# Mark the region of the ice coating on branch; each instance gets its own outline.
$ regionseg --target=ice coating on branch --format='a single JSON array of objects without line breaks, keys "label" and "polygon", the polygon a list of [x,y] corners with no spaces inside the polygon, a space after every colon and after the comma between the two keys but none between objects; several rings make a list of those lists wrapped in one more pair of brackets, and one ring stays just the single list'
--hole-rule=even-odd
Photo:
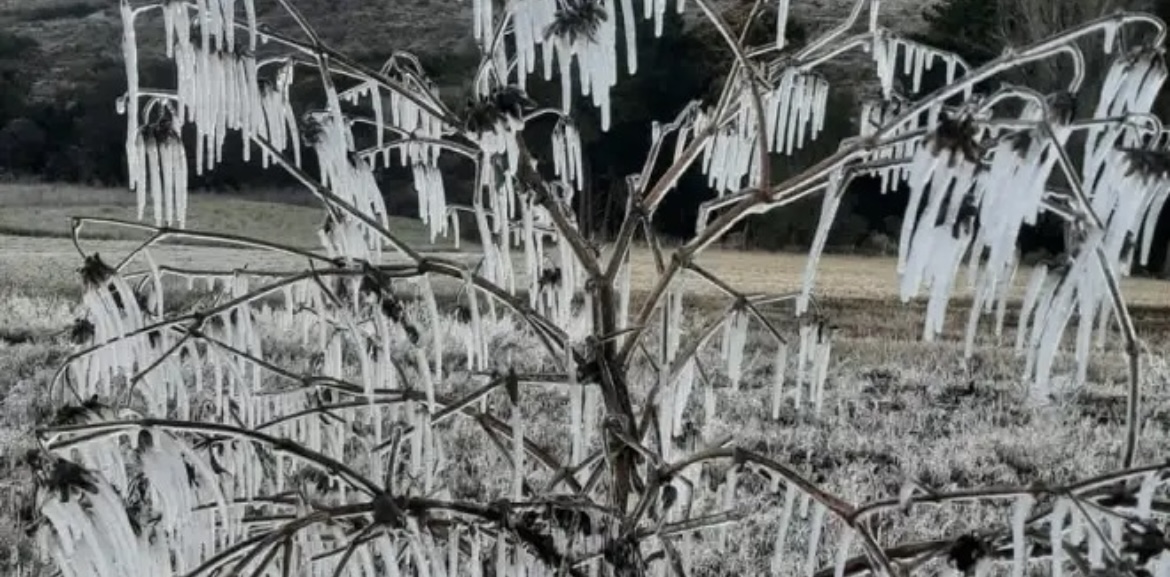
[{"label": "ice coating on branch", "polygon": [[[332,243],[339,255],[361,258],[357,255],[370,255],[376,260],[381,251],[382,240],[379,234],[370,227],[372,222],[383,227],[388,226],[388,216],[381,191],[378,187],[369,163],[353,152],[353,138],[349,127],[338,123],[336,114],[322,113],[310,116],[316,133],[312,144],[317,156],[320,172],[320,183],[343,201],[348,203],[370,222],[361,222],[355,215],[348,215],[340,228],[348,230],[337,234],[347,237],[355,231],[362,237],[361,247],[355,246],[348,241]],[[437,221],[445,223],[445,207]],[[435,193],[431,190],[420,190],[420,197],[428,193]],[[356,249],[356,253],[343,252]]]},{"label": "ice coating on branch", "polygon": [[[827,81],[821,76],[792,69],[784,69],[773,79],[772,89],[762,93],[763,123],[768,151],[789,155],[803,148],[806,141],[815,140],[824,128],[829,88]],[[739,86],[730,114],[730,121],[721,124],[703,150],[702,169],[708,176],[708,184],[721,196],[754,184],[751,180],[759,162],[757,120],[751,94],[746,86]],[[695,132],[707,129],[716,119],[710,116],[714,111],[698,111],[693,128]],[[681,132],[676,149],[676,157],[681,153],[687,134]]]},{"label": "ice coating on branch", "polygon": [[160,117],[151,124],[137,129],[132,148],[127,152],[135,156],[128,156],[128,172],[130,189],[137,191],[137,207],[139,220],[144,217],[148,198],[152,201],[155,224],[159,226],[175,226],[181,228],[185,225],[188,187],[187,162],[186,150],[173,123],[174,114],[169,105],[152,100],[152,106],[147,107],[148,114],[153,109],[161,109]]},{"label": "ice coating on branch", "polygon": [[952,84],[960,72],[966,72],[967,66],[959,57],[952,53],[937,50],[933,48],[896,35],[886,29],[879,29],[874,33],[872,51],[884,99],[890,99],[894,93],[895,83],[899,72],[898,65],[900,56],[902,64],[901,74],[910,77],[910,88],[913,93],[920,92],[923,75],[933,69],[936,60],[940,60],[946,65],[945,78],[947,84]]},{"label": "ice coating on branch", "polygon": [[579,134],[573,124],[562,118],[554,128],[552,137],[554,169],[556,175],[562,178],[564,183],[572,186],[578,191],[583,190],[585,173],[583,169],[581,157],[582,153],[582,147]]},{"label": "ice coating on branch", "polygon": [[51,494],[41,506],[41,512],[47,522],[38,529],[37,538],[41,548],[55,563],[63,575],[70,577],[114,577],[124,575],[169,574],[158,553],[154,551],[148,541],[136,537],[122,502],[114,488],[98,476],[90,475],[93,489],[82,495],[74,494],[67,499]]},{"label": "ice coating on branch", "polygon": [[121,276],[101,262],[99,255],[88,257],[84,272],[87,276],[87,289],[82,296],[82,303],[93,326],[93,343],[109,343],[87,359],[83,369],[84,378],[79,379],[80,385],[79,393],[87,398],[92,395],[106,396],[112,393],[114,381],[118,378],[133,375],[137,366],[145,366],[151,357],[147,347],[146,336],[134,333],[146,325],[144,312],[140,307],[136,294]]},{"label": "ice coating on branch", "polygon": [[920,127],[921,115],[911,118],[897,127],[887,128],[894,119],[901,117],[907,103],[897,98],[889,100],[877,101],[866,101],[862,106],[860,120],[860,136],[867,137],[877,134],[879,129],[887,129],[890,138],[907,137],[898,139],[892,144],[875,148],[867,157],[868,162],[875,165],[888,164],[871,170],[870,175],[877,175],[881,181],[881,191],[885,193],[893,190],[910,176],[910,165],[906,161],[913,157],[921,143],[922,138],[909,138],[910,133]]},{"label": "ice coating on branch", "polygon": [[[579,64],[581,96],[589,96],[602,113],[602,129],[607,131],[609,124],[609,91],[616,81],[618,24],[619,18],[626,69],[631,74],[637,73],[637,15],[654,20],[654,36],[661,36],[670,0],[642,0],[640,11],[636,0],[516,0],[508,2],[501,22],[497,22],[492,3],[481,0],[473,0],[473,35],[493,53],[493,73],[501,84],[514,83],[522,88],[526,86],[526,76],[534,72],[538,58],[542,61],[544,77],[549,80],[556,64],[561,72],[563,106],[565,111],[569,110],[572,90],[571,61],[575,58]],[[498,25],[511,24],[504,29],[511,32],[514,55],[504,53],[503,41],[492,44],[491,31]],[[685,1],[679,0],[675,11],[683,12]]]},{"label": "ice coating on branch", "polygon": [[[552,130],[551,146],[519,138],[525,121],[557,113],[530,106],[463,130],[440,124],[451,119],[445,106],[405,59],[366,79],[340,58],[331,62],[336,82],[358,82],[339,94],[326,78],[327,111],[303,130],[319,162],[321,186],[353,211],[330,209],[322,235],[328,255],[344,263],[324,263],[318,275],[272,289],[288,308],[269,314],[258,302],[223,308],[205,319],[200,338],[140,382],[133,401],[147,411],[238,424],[293,443],[269,445],[230,434],[196,434],[198,449],[182,449],[189,439],[141,441],[143,466],[155,481],[163,531],[176,531],[178,514],[195,500],[184,458],[208,486],[225,489],[232,516],[190,519],[186,550],[156,557],[191,569],[189,550],[205,556],[320,506],[368,503],[369,497],[341,466],[320,466],[282,448],[310,448],[366,474],[395,494],[450,500],[438,419],[450,423],[497,403],[518,409],[519,393],[504,401],[497,390],[455,408],[445,404],[467,392],[451,386],[466,375],[445,371],[451,352],[467,367],[466,384],[481,388],[502,368],[528,363],[525,354],[501,354],[497,328],[510,337],[569,336],[524,369],[567,381],[571,436],[565,444],[576,462],[595,450],[602,402],[589,355],[593,303],[572,247],[555,233],[550,207],[564,209],[572,226],[574,198],[584,190],[580,135],[564,117]],[[1075,215],[1079,208],[1060,191],[1045,189],[1056,158],[1045,133],[995,142],[1005,131],[979,125],[969,142],[910,139],[856,154],[809,186],[827,192],[823,212],[829,222],[843,194],[844,176],[876,170],[891,188],[907,179],[916,196],[901,262],[905,293],[931,292],[926,334],[937,334],[961,264],[968,264],[978,313],[997,307],[1001,326],[1006,293],[1020,264],[1013,245],[1020,227],[1032,223],[1041,210]],[[253,63],[240,34],[247,29],[256,48],[255,6],[235,0],[197,0],[163,6],[167,48],[186,73],[177,121],[201,124],[198,167],[216,164],[224,134],[238,128],[248,140],[268,139],[275,150],[298,152],[300,131],[288,99],[292,62],[270,59]],[[497,6],[476,1],[475,33],[490,60],[473,87],[481,99],[523,84],[537,64],[563,66],[567,109],[577,87],[604,110],[617,68],[618,25],[628,47],[636,46],[634,13],[661,21],[670,1],[513,0]],[[752,71],[765,101],[757,112],[743,79],[733,79],[725,108],[681,125],[673,148],[675,161],[716,122],[719,134],[695,150],[726,207],[750,198],[743,190],[759,172],[759,143],[773,153],[792,154],[820,132],[827,117],[827,85],[809,66],[780,71],[768,64]],[[439,532],[419,518],[382,520],[345,571],[337,570],[338,542],[360,539],[346,523],[309,527],[287,540],[296,554],[284,571],[298,575],[477,574],[494,553],[497,573],[537,575],[535,556],[508,532],[473,522],[464,527],[441,512],[430,518],[448,529]],[[443,232],[452,213],[439,172],[439,150],[470,157],[478,170],[471,201],[485,258],[464,268],[439,259],[420,263],[462,281],[468,318],[441,313],[429,282],[401,281],[413,268],[379,263],[386,212],[370,170],[394,156],[411,171],[431,237]],[[618,257],[618,321],[610,338],[620,349],[629,343],[637,371],[657,362],[658,420],[662,457],[696,451],[692,406],[703,405],[708,435],[716,430],[716,389],[699,357],[678,360],[691,335],[683,330],[683,288],[670,286],[661,317],[667,327],[631,337],[630,286],[636,282],[628,254]],[[1088,196],[1108,226],[1083,242],[1115,252],[1119,271],[1132,259],[1167,194],[1139,155],[1123,159],[1115,147],[1157,149],[1140,130],[1101,130],[1090,141]],[[891,129],[884,125],[899,115],[895,84],[901,78],[914,93],[939,54],[913,43],[879,33],[875,50],[889,107],[867,109],[861,132],[887,139],[946,125],[941,104]],[[1037,321],[1022,332],[1026,340],[1058,335],[1060,311],[1100,298],[1101,284],[1067,289],[1094,272],[1093,250],[1042,270],[1026,308]],[[798,408],[823,411],[832,328],[821,317],[801,316],[796,398]],[[781,539],[798,532],[808,572],[826,558],[822,539],[840,528],[820,503],[786,485]],[[513,410],[494,430],[514,473],[499,493],[528,499],[522,476],[541,464],[518,433],[535,432]],[[265,291],[273,276],[193,273],[192,284],[209,284],[219,303]],[[260,371],[260,362],[280,363],[258,338],[277,335],[321,353],[286,375]],[[744,358],[749,313],[741,309],[728,321],[724,355],[733,387],[755,358]],[[143,339],[146,345],[115,362],[119,379],[143,367],[184,334],[179,329]],[[1156,73],[1147,81],[1114,77],[1108,113],[1145,107]],[[86,448],[83,461],[109,474],[119,491],[133,484],[120,454]],[[358,152],[345,113],[365,107],[373,116],[351,119],[378,127],[372,147]],[[773,418],[783,402],[788,348],[783,342],[773,358]],[[142,180],[167,173],[160,153],[134,140]],[[182,218],[177,194],[165,185],[152,199],[163,219]],[[607,16],[572,33],[572,22],[549,29],[569,12],[595,9]],[[699,505],[733,505],[740,471],[732,471],[720,495]],[[242,503],[268,495],[287,495],[287,502],[263,504],[244,524]],[[554,181],[532,178],[530,149],[546,163]],[[790,1],[780,0],[776,42],[783,44]],[[134,130],[156,119],[133,97]],[[144,321],[123,323],[141,328],[163,307],[148,302],[139,308]],[[1086,310],[1100,327],[1110,318],[1104,306]],[[127,574],[167,574],[167,569],[144,564]],[[1107,188],[1139,190],[1138,200],[1121,199]],[[672,523],[686,518],[678,506],[658,517]],[[203,24],[192,35],[180,23],[187,14]],[[549,534],[560,548],[572,538],[553,526]],[[357,275],[386,270],[385,286]],[[827,221],[813,239],[819,253],[827,240]],[[838,564],[850,554],[850,532],[838,548]],[[259,573],[259,558],[240,565],[241,574]],[[155,285],[171,273],[150,263]],[[812,306],[809,275],[800,312]],[[248,16],[248,28],[232,26],[237,11]],[[628,49],[625,66],[634,71],[638,55]],[[1073,129],[1053,125],[1060,144]],[[677,477],[698,482],[699,466]],[[812,525],[791,528],[793,512]],[[876,2],[871,2],[871,31],[876,31]],[[538,328],[512,321],[539,318]],[[215,503],[214,495],[199,494],[199,503]],[[353,259],[373,261],[359,272]],[[950,59],[948,80],[961,66]]]},{"label": "ice coating on branch", "polygon": [[768,134],[769,150],[788,155],[803,148],[806,138],[810,141],[815,140],[824,128],[829,89],[828,82],[822,76],[793,69],[785,69],[776,81],[773,89],[764,94],[765,124]]},{"label": "ice coating on branch", "polygon": [[[1052,372],[1053,360],[1066,327],[1077,317],[1078,323],[1074,347],[1076,363],[1075,385],[1085,381],[1095,322],[1102,332],[1109,321],[1110,295],[1099,267],[1098,252],[1104,255],[1106,265],[1117,275],[1127,275],[1134,258],[1144,258],[1144,247],[1137,247],[1137,238],[1153,236],[1153,225],[1165,204],[1170,184],[1157,159],[1165,150],[1137,150],[1126,148],[1142,142],[1139,131],[1130,124],[1088,128],[1082,176],[1090,210],[1102,221],[1103,229],[1092,229],[1077,238],[1078,244],[1061,266],[1043,281],[1038,277],[1029,288],[1029,302],[1035,302],[1031,317],[1021,316],[1021,334],[1030,319],[1031,325],[1025,345],[1028,350],[1026,372],[1040,388],[1046,387]],[[1097,110],[1098,115],[1105,116],[1148,112],[1167,75],[1163,61],[1144,52],[1118,56],[1104,83]]]},{"label": "ice coating on branch", "polygon": [[[579,74],[580,96],[591,96],[593,105],[599,109],[601,117],[601,130],[608,131],[612,115],[610,103],[610,91],[617,81],[617,65],[615,7],[612,0],[576,0],[581,3],[597,2],[607,16],[596,24],[591,35],[552,34],[546,41],[550,43],[559,70],[562,99],[562,110],[566,113],[571,111],[572,93],[572,63],[576,62]],[[550,69],[546,67],[545,80],[551,80]]]},{"label": "ice coating on branch", "polygon": [[727,365],[727,374],[733,391],[738,391],[743,372],[744,356],[750,322],[750,317],[746,311],[735,311],[725,325],[722,342],[723,356]]},{"label": "ice coating on branch", "polygon": [[[719,127],[704,148],[701,167],[708,177],[708,184],[720,195],[739,190],[744,186],[745,179],[751,175],[752,168],[758,155],[754,144],[756,137],[755,123],[751,121],[751,110],[743,103],[734,114],[735,120]],[[700,111],[696,120],[696,130],[704,130],[717,120]]]}]

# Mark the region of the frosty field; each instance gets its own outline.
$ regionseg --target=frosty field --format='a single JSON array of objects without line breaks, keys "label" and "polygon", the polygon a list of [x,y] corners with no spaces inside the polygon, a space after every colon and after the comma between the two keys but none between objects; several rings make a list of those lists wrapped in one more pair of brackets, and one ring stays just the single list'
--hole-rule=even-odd
[{"label": "frosty field", "polygon": [[[824,308],[837,330],[822,416],[816,419],[786,404],[777,422],[769,418],[770,354],[749,345],[743,387],[735,393],[723,386],[718,395],[722,418],[715,429],[822,482],[827,490],[861,501],[895,496],[907,477],[935,490],[1062,483],[1116,467],[1124,426],[1126,367],[1118,350],[1098,355],[1091,366],[1090,384],[1080,391],[1056,390],[1041,396],[1021,386],[1022,360],[1008,348],[994,348],[986,335],[973,363],[963,363],[961,342],[966,312],[961,304],[951,307],[943,340],[936,343],[919,343],[924,305],[899,303],[893,261],[835,255],[822,260],[818,286]],[[35,419],[44,416],[46,384],[71,346],[61,333],[74,319],[80,257],[67,237],[66,214],[93,214],[132,219],[131,208],[114,194],[76,189],[48,193],[43,203],[25,189],[0,191],[0,225],[25,236],[0,236],[0,465],[6,470],[0,490],[4,519],[0,520],[0,573],[13,574],[32,557],[29,544],[13,519],[24,516],[32,485],[19,459],[33,441],[29,431]],[[766,574],[783,500],[760,478],[744,479],[734,497],[748,513],[746,522],[692,543],[694,575]],[[1125,284],[1140,335],[1149,347],[1145,375],[1146,419],[1138,462],[1158,461],[1170,440],[1170,373],[1164,363],[1170,343],[1170,284],[1130,278]],[[220,232],[248,229],[253,234],[311,247],[313,239],[281,237],[318,214],[314,209],[255,204],[221,197],[197,198],[193,221]],[[801,255],[710,251],[699,262],[746,291],[778,292],[798,288],[805,263]],[[884,540],[929,542],[975,528],[1007,524],[1008,509],[971,505],[952,505],[917,512],[914,525],[887,516],[874,532]],[[455,493],[476,494],[486,484],[507,481],[499,460],[487,457],[472,437],[449,446],[449,483]],[[280,269],[295,264],[248,251],[201,246],[172,246],[160,251],[173,265]],[[543,405],[561,392],[551,389],[528,396],[523,411],[538,442],[555,418]],[[782,572],[795,575],[806,568],[807,523],[791,534]],[[135,243],[120,238],[86,242],[84,249],[112,260],[132,249]],[[635,252],[634,292],[650,284],[654,269],[648,250]],[[691,301],[694,322],[721,301],[711,292]],[[465,372],[453,369],[444,385],[457,392],[470,386]],[[494,327],[493,338],[524,344],[511,326]],[[831,568],[833,550],[822,546],[815,566]],[[785,309],[777,309],[773,319],[791,329]],[[307,357],[307,351],[291,347],[283,353],[292,359]],[[718,345],[703,356],[715,364]],[[840,528],[827,522],[829,539]],[[1008,331],[1002,342],[1014,343],[1014,332]],[[414,224],[403,219],[401,231]],[[726,543],[722,551],[711,539]]]}]

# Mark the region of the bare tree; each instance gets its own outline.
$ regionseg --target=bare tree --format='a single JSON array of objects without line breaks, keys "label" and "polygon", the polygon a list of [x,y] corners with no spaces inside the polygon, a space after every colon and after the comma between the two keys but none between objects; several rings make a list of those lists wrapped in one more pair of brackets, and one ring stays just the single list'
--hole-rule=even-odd
[{"label": "bare tree", "polygon": [[[858,0],[839,26],[797,49],[784,45],[788,2],[779,5],[775,39],[751,46],[703,0],[693,3],[736,56],[717,103],[691,105],[670,123],[655,125],[645,168],[629,178],[626,210],[614,243],[600,248],[584,237],[570,208],[584,178],[571,109],[595,105],[605,128],[618,67],[635,72],[637,59],[616,46],[634,47],[632,21],[685,7],[683,3],[577,0],[476,1],[473,34],[484,50],[473,104],[459,114],[449,108],[413,57],[397,53],[380,70],[369,69],[324,44],[290,0],[277,0],[300,30],[278,31],[256,22],[252,0],[121,1],[129,91],[119,104],[128,119],[127,150],[140,220],[150,209],[154,224],[101,218],[74,219],[88,315],[75,326],[80,348],[65,361],[52,387],[69,409],[39,429],[41,448],[27,457],[38,476],[39,542],[63,575],[604,575],[687,574],[691,534],[718,531],[744,517],[735,493],[749,478],[785,493],[774,571],[785,571],[787,535],[808,534],[810,573],[822,547],[834,552],[837,573],[933,571],[947,558],[963,571],[1005,561],[1018,576],[1033,559],[1094,574],[1168,562],[1163,540],[1136,552],[1125,544],[1149,535],[1166,464],[1135,464],[1140,414],[1140,344],[1117,281],[1147,248],[1134,243],[1170,194],[1163,127],[1147,113],[1167,73],[1159,52],[1147,46],[1116,52],[1094,116],[1078,117],[1063,98],[1084,86],[1082,39],[1150,28],[1161,44],[1166,25],[1144,14],[1121,14],[1084,23],[976,68],[882,27],[877,0]],[[1018,327],[1030,382],[1045,388],[1060,341],[1076,318],[1077,377],[1084,379],[1094,331],[1117,328],[1131,364],[1127,436],[1117,472],[1065,486],[922,492],[909,483],[898,497],[865,503],[830,494],[789,465],[712,434],[724,397],[739,390],[750,327],[774,353],[772,417],[790,397],[804,411],[820,412],[831,351],[831,329],[812,298],[817,262],[850,179],[871,172],[912,187],[897,260],[904,299],[930,288],[924,336],[935,339],[959,278],[968,278],[976,295],[969,336],[986,310],[1002,330],[1020,229],[1047,211],[1075,223],[1077,246],[1065,264],[1033,270]],[[295,175],[324,205],[321,253],[267,241],[185,230],[187,162],[180,129],[196,133],[195,170],[213,170],[227,138],[244,138],[246,155]],[[796,294],[745,294],[694,260],[743,219],[814,195],[823,195],[822,221],[809,257],[804,289]],[[859,134],[814,165],[781,182],[772,177],[769,158],[798,149],[819,134],[829,87],[816,67],[858,48],[871,52],[886,100],[866,104]],[[390,227],[372,167],[396,161],[413,169],[421,217],[438,236],[458,209],[475,214],[483,255],[473,262],[419,252]],[[924,544],[894,543],[874,531],[883,516],[972,499],[1013,501],[1008,526]],[[302,266],[289,270],[198,270],[155,262],[153,247],[176,237],[212,240],[284,255]],[[695,237],[667,252],[649,221],[683,173],[701,168],[719,197],[702,207]],[[1074,73],[1057,96],[1018,86],[975,98],[974,85],[1046,59],[1071,59]],[[173,91],[138,85],[136,31],[149,23],[163,27],[178,83]],[[135,252],[113,264],[85,250],[83,230],[95,226],[129,227],[151,234]],[[472,207],[448,207],[436,162],[445,155],[473,163],[479,175]],[[710,284],[725,296],[725,310],[692,326],[684,312],[694,301],[687,280]],[[913,102],[893,97],[895,78],[917,83],[931,65],[947,68],[949,85]],[[542,69],[548,79],[559,68],[563,101],[542,107],[523,93],[527,75]],[[488,463],[473,489],[459,489],[450,454],[455,441],[473,444],[462,456]],[[287,93],[294,74],[308,74],[320,84],[320,109],[294,110]],[[649,292],[631,294],[633,250],[649,250],[657,272]],[[184,308],[171,305],[175,283],[208,290],[214,297]],[[769,308],[787,302],[796,309],[797,335],[784,333]],[[722,330],[722,368],[711,367],[700,354]],[[526,128],[543,118],[554,125],[549,143],[538,143]],[[302,166],[300,139],[317,159],[315,175]],[[1067,138],[1083,131],[1089,145],[1070,150]],[[280,352],[298,347],[311,353],[298,360]],[[540,171],[539,155],[551,157],[552,171]],[[1055,172],[1068,188],[1045,186]]]}]

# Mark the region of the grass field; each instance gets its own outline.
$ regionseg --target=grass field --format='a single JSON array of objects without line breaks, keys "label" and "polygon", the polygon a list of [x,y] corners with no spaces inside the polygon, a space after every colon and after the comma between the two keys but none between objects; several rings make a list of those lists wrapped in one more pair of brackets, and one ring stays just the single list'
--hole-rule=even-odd
[{"label": "grass field", "polygon": [[[304,191],[288,190],[243,197],[213,194],[191,194],[186,227],[193,230],[242,235],[274,240],[299,248],[317,249],[320,245],[316,233],[324,214]],[[64,185],[0,185],[0,235],[60,238],[69,238],[72,216],[84,216],[128,220],[136,220],[136,196],[124,190],[87,188]],[[418,219],[391,218],[389,227],[404,240],[423,249],[440,250],[453,245],[440,238],[432,245],[425,227]],[[145,238],[142,232],[108,226],[86,228],[85,238],[109,240],[131,240]],[[153,223],[149,204],[145,216],[146,222]]]},{"label": "grass field", "polygon": [[[1019,382],[1024,364],[1018,354],[983,337],[974,364],[963,363],[960,344],[966,312],[960,304],[951,308],[942,342],[920,343],[923,303],[898,304],[894,262],[888,259],[828,256],[821,262],[818,291],[838,331],[822,417],[813,418],[787,406],[778,423],[768,416],[770,352],[754,345],[747,356],[744,387],[738,394],[720,388],[718,433],[733,433],[741,445],[764,452],[822,481],[827,489],[859,501],[892,496],[907,476],[936,489],[1070,481],[1116,467],[1123,438],[1125,359],[1114,348],[1093,358],[1088,387],[1052,399],[1036,398]],[[67,326],[74,319],[79,255],[67,237],[69,214],[93,214],[133,220],[132,198],[119,192],[49,187],[0,188],[0,225],[9,235],[0,237],[0,333],[22,331],[47,336]],[[0,345],[0,466],[11,468],[0,494],[25,495],[29,482],[11,460],[33,442],[29,432],[35,417],[45,410],[44,386],[71,347],[64,339],[46,336],[31,342]],[[1124,284],[1140,332],[1152,354],[1145,359],[1145,424],[1139,461],[1161,460],[1170,441],[1170,384],[1164,360],[1170,347],[1170,283],[1129,278]],[[781,503],[775,495],[747,483],[737,496],[751,513],[720,551],[711,540],[693,542],[694,575],[758,574],[766,572]],[[318,210],[219,197],[195,197],[190,227],[249,234],[313,248],[315,239],[303,229],[318,222]],[[799,287],[805,261],[801,255],[712,251],[698,262],[745,291],[783,292]],[[1006,521],[1004,508],[958,506],[922,512],[912,519],[890,519],[877,529],[883,543],[935,538]],[[156,253],[183,265],[278,267],[296,264],[249,251],[173,245]],[[463,462],[455,452],[452,483],[489,483],[492,476],[473,455]],[[125,237],[87,241],[85,248],[112,259],[134,247]],[[645,290],[654,282],[651,255],[642,249],[635,254],[634,285]],[[802,566],[806,528],[791,535],[792,560],[783,574],[797,574]],[[26,543],[13,523],[0,522],[0,543]],[[527,408],[538,431],[556,424],[538,404]],[[396,220],[397,231],[426,239],[419,223]],[[12,553],[0,553],[0,573],[12,574]],[[831,546],[821,550],[819,564],[831,563]],[[710,350],[705,360],[717,366],[718,350]],[[1060,359],[1057,370],[1068,370],[1072,359]]]},{"label": "grass field", "polygon": [[[66,287],[81,259],[69,239],[71,216],[92,216],[128,220],[136,219],[134,194],[125,191],[50,185],[0,185],[0,285]],[[248,236],[312,250],[320,249],[316,234],[323,212],[302,192],[288,192],[281,204],[281,194],[275,193],[248,198],[208,194],[192,194],[187,229]],[[744,292],[788,292],[800,289],[807,259],[804,254],[736,251],[712,249],[700,255],[696,262]],[[827,255],[821,260],[817,277],[817,293],[828,299],[860,299],[886,301],[898,298],[898,279],[893,258]],[[186,266],[243,266],[280,268],[294,261],[265,253],[262,258],[250,250],[223,251],[188,241],[177,241],[183,248],[167,248],[159,253]],[[130,252],[147,234],[122,228],[89,226],[84,230],[85,250],[99,252],[108,259]],[[1123,290],[1133,305],[1151,307],[1170,306],[1170,283],[1152,279],[1130,278],[1123,281]],[[406,242],[425,251],[446,252],[453,250],[453,241],[440,237],[432,244],[424,225],[414,218],[392,218],[391,230]],[[636,291],[652,288],[656,275],[651,252],[641,248],[634,250],[632,283]],[[688,281],[695,291],[712,293],[711,285],[696,279]],[[1028,273],[1023,269],[1016,282],[1021,290]],[[968,294],[962,290],[955,292],[958,299]]]}]

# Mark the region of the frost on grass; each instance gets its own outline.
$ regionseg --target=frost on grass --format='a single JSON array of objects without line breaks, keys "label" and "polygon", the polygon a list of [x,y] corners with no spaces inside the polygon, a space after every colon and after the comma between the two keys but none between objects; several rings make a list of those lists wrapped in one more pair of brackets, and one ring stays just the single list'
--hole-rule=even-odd
[{"label": "frost on grass", "polygon": [[[496,575],[696,573],[696,532],[722,550],[734,547],[730,526],[751,517],[740,496],[764,486],[784,501],[779,526],[766,530],[776,573],[889,573],[900,537],[872,530],[893,515],[915,514],[928,501],[1009,499],[1002,532],[956,539],[925,571],[1002,566],[1019,576],[1038,560],[1036,532],[1050,523],[1042,496],[1069,499],[1050,534],[1086,545],[1064,551],[1092,568],[1164,563],[1165,553],[1119,558],[1118,547],[1134,533],[1083,487],[944,494],[916,490],[868,505],[830,493],[806,469],[720,436],[759,372],[772,378],[759,412],[772,421],[832,418],[832,324],[815,298],[816,267],[840,203],[855,176],[869,173],[911,189],[897,256],[902,299],[928,296],[924,338],[939,337],[951,297],[965,287],[977,295],[970,326],[992,310],[1001,335],[1009,289],[1018,273],[1017,236],[1046,212],[1066,220],[1073,242],[1065,261],[1036,269],[1027,288],[1018,345],[1027,350],[1027,374],[1041,388],[1051,378],[1060,340],[1075,317],[1078,378],[1084,380],[1093,330],[1129,318],[1113,288],[1135,258],[1143,258],[1168,193],[1166,138],[1148,112],[1167,72],[1159,53],[1116,51],[1093,118],[1073,118],[1066,94],[1042,95],[1017,86],[977,96],[974,87],[1030,60],[1068,56],[1080,36],[1162,24],[1136,14],[1095,22],[975,70],[945,52],[898,37],[880,24],[877,2],[858,1],[843,24],[797,51],[783,51],[789,3],[781,3],[775,41],[755,50],[738,45],[718,100],[689,104],[673,121],[654,124],[646,167],[625,180],[629,201],[614,244],[601,248],[578,225],[574,205],[589,189],[576,110],[587,97],[607,130],[620,68],[636,71],[637,18],[653,20],[660,34],[665,10],[685,7],[662,0],[475,1],[472,32],[484,52],[471,99],[459,113],[450,109],[416,58],[396,53],[377,71],[331,52],[294,10],[292,35],[259,26],[252,3],[221,0],[151,4],[123,0],[128,156],[141,219],[152,204],[156,236],[116,264],[89,254],[83,269],[86,334],[48,388],[71,411],[44,426],[30,463],[39,476],[40,550],[64,571],[89,575],[284,575],[481,574],[490,566]],[[196,171],[215,169],[229,139],[240,138],[245,157],[287,171],[324,204],[319,251],[204,233],[207,238],[290,255],[305,265],[297,271],[198,270],[154,262],[150,248],[185,224],[187,162],[180,135],[194,132]],[[694,258],[743,219],[817,194],[825,195],[802,292],[746,295],[697,264]],[[773,158],[803,149],[824,130],[830,86],[817,67],[854,48],[870,51],[883,98],[861,110],[860,134],[826,159],[781,181],[772,172]],[[482,253],[472,263],[419,252],[394,231],[374,169],[396,163],[411,171],[418,210],[432,238],[452,232],[451,213],[473,214]],[[683,174],[697,166],[717,194],[701,210],[695,238],[668,252],[650,223]],[[155,20],[160,13],[178,88],[168,91],[139,86],[137,28]],[[1160,467],[1114,474],[1109,483],[1133,481],[1137,513],[1151,516],[1164,481]],[[444,163],[467,162],[476,176],[468,207],[448,202]],[[560,84],[559,105],[542,106],[525,94],[526,78],[538,69]],[[722,314],[698,316],[687,286],[707,282],[726,297]],[[655,266],[646,294],[637,296],[630,248],[644,241]],[[295,110],[289,95],[293,75],[320,83],[318,108]],[[184,283],[211,293],[205,301],[171,310],[165,287]],[[948,86],[924,96],[923,78],[935,66],[945,66]],[[736,36],[704,1],[702,14],[732,45]],[[846,37],[869,5],[868,30]],[[794,306],[797,319],[778,321],[779,306]],[[912,94],[894,93],[897,79],[906,78]],[[1084,150],[1067,145],[1082,132]]]}]

